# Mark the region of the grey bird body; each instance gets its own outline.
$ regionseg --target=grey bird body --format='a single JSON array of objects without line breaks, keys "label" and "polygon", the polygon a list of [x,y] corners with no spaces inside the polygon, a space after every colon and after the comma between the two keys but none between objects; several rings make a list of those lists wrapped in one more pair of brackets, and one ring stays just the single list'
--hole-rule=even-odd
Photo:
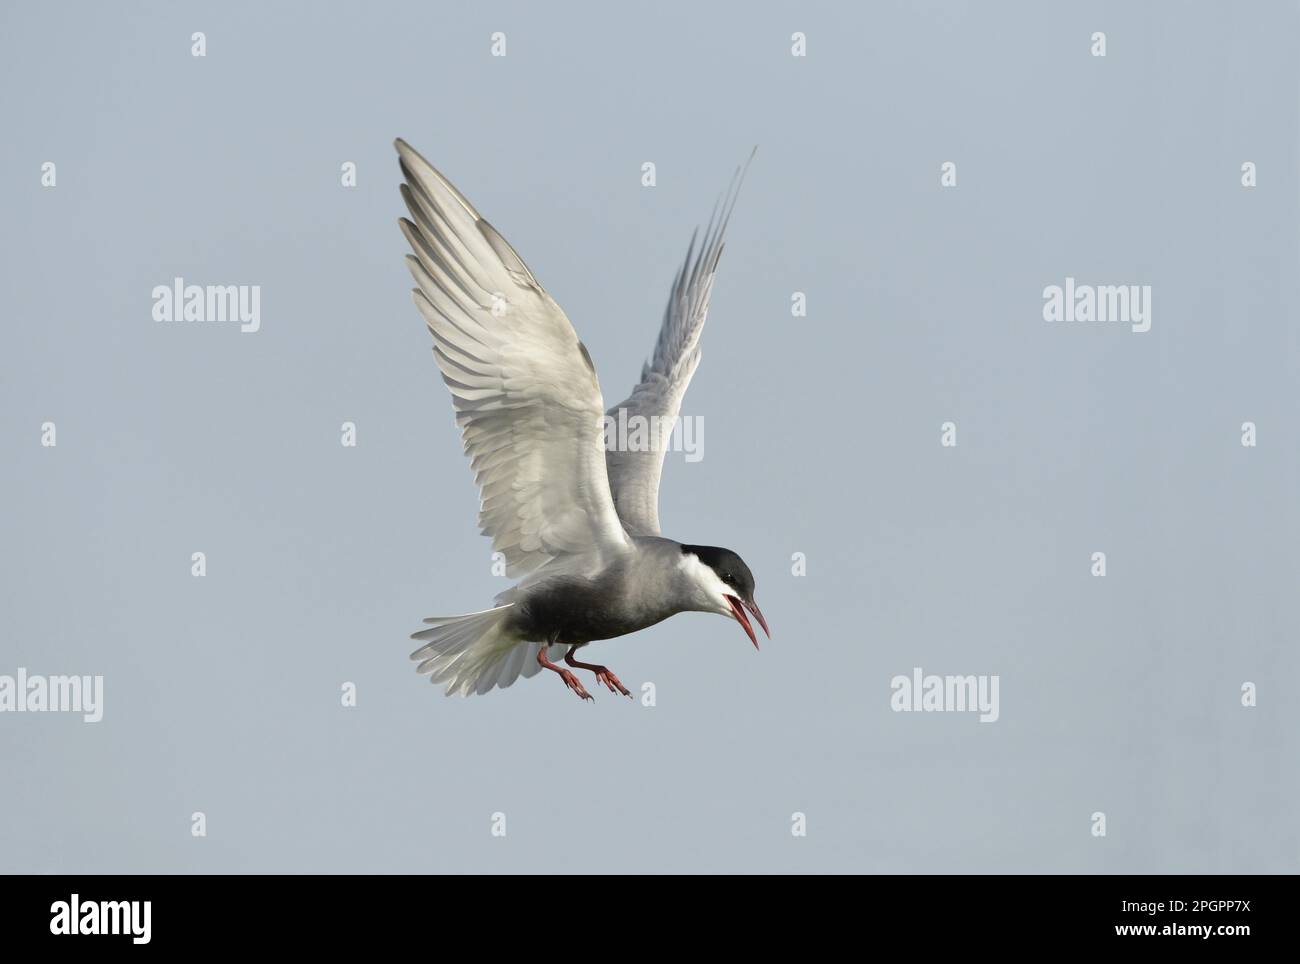
[{"label": "grey bird body", "polygon": [[[424,643],[410,658],[449,694],[485,693],[548,668],[583,699],[591,697],[572,672],[552,660],[590,671],[612,692],[631,694],[607,667],[575,661],[574,652],[589,643],[635,633],[679,613],[695,611],[722,615],[739,623],[757,648],[749,614],[768,630],[753,597],[754,580],[746,564],[731,550],[675,542],[660,535],[657,496],[664,452],[688,384],[700,361],[699,343],[725,230],[742,178],[739,170],[698,245],[694,237],[672,288],[655,348],[629,398],[606,411],[592,359],[565,315],[511,246],[450,182],[400,139],[401,193],[411,217],[399,223],[412,251],[406,263],[416,283],[412,296],[433,338],[434,357],[449,392],[481,495],[479,522],[517,585],[498,595],[494,609],[431,619],[412,637]],[[649,445],[607,450],[603,420],[612,416],[650,426]]]},{"label": "grey bird body", "polygon": [[693,608],[696,600],[682,557],[681,544],[661,537],[633,537],[631,550],[588,576],[579,574],[544,575],[527,580],[508,594],[515,606],[507,628],[524,639],[578,645],[634,633]]}]

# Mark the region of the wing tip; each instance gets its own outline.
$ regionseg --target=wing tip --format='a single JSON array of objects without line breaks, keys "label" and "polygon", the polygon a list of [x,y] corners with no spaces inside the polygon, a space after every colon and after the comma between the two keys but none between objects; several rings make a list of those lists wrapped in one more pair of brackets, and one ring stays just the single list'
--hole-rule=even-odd
[{"label": "wing tip", "polygon": [[[452,184],[448,178],[407,142],[399,137],[394,139],[394,146],[399,156],[399,164],[404,167],[404,174],[408,180],[420,181],[421,177],[431,178],[456,201],[474,221],[482,220],[482,216],[463,194]],[[426,185],[423,190],[429,191]]]}]

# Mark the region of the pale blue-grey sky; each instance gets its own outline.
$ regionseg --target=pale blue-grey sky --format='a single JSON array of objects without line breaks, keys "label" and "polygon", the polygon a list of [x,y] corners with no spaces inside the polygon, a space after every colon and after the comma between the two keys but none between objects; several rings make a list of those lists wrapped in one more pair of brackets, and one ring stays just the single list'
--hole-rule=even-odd
[{"label": "pale blue-grey sky", "polygon": [[[103,674],[104,720],[54,713],[0,714],[0,869],[14,871],[922,871],[1171,872],[1294,871],[1297,866],[1297,508],[1298,53],[1296,4],[665,3],[620,10],[601,4],[7,4],[0,16],[0,194],[7,341],[0,355],[0,437],[7,455],[0,502],[1,672]],[[402,262],[394,137],[403,136],[443,170],[528,261],[591,349],[608,402],[624,397],[651,348],[672,274],[735,166],[758,144],[715,286],[702,363],[683,410],[706,424],[704,459],[668,458],[660,509],[666,536],[736,549],[751,565],[775,638],[757,655],[735,624],[692,614],[590,649],[636,690],[655,684],[656,706],[608,697],[580,704],[548,673],[471,701],[447,699],[411,670],[409,635],[424,616],[482,609],[503,586],[474,520],[477,498]],[[1066,281],[1152,285],[1152,330],[1043,321],[1043,288]],[[261,330],[152,320],[150,291],[178,276],[192,283],[261,285]],[[890,679],[913,671],[999,676],[1000,717],[891,711]],[[342,422],[357,424],[357,447],[340,445]],[[940,187],[943,162],[957,164],[957,186]],[[57,424],[57,447],[41,446],[42,423]],[[341,707],[342,683],[357,685],[357,707]],[[957,424],[957,447],[939,445],[946,421]]]}]

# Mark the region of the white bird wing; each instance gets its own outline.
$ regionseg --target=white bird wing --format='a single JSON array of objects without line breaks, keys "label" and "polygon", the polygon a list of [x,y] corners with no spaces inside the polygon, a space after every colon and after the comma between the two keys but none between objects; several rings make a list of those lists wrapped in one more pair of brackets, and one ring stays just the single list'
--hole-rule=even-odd
[{"label": "white bird wing", "polygon": [[434,358],[453,397],[456,419],[481,495],[479,524],[505,559],[508,576],[522,575],[566,554],[616,554],[631,548],[614,508],[604,457],[601,394],[593,363],[566,316],[507,242],[437,170],[401,139],[395,141],[405,182],[400,189],[412,218],[399,223],[414,253],[405,259],[417,285],[412,295],[434,339]]},{"label": "white bird wing", "polygon": [[658,493],[665,452],[670,443],[672,431],[679,416],[682,399],[701,358],[699,342],[707,314],[715,274],[724,245],[723,239],[746,169],[737,169],[726,194],[716,207],[697,250],[698,232],[693,236],[684,262],[675,277],[652,358],[643,367],[641,378],[629,397],[606,412],[613,429],[626,425],[628,440],[638,439],[633,433],[641,430],[647,445],[617,445],[606,450],[606,463],[616,509],[626,531],[632,535],[659,535]]}]

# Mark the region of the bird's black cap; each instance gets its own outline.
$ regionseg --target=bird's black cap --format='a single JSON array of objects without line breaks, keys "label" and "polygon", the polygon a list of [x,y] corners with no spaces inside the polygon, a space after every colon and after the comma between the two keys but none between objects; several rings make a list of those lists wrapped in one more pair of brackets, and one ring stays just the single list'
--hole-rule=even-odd
[{"label": "bird's black cap", "polygon": [[693,554],[712,569],[724,583],[736,590],[738,597],[747,602],[752,602],[755,586],[754,578],[749,568],[739,555],[728,549],[709,546],[687,545],[683,544],[681,548],[683,553]]}]

